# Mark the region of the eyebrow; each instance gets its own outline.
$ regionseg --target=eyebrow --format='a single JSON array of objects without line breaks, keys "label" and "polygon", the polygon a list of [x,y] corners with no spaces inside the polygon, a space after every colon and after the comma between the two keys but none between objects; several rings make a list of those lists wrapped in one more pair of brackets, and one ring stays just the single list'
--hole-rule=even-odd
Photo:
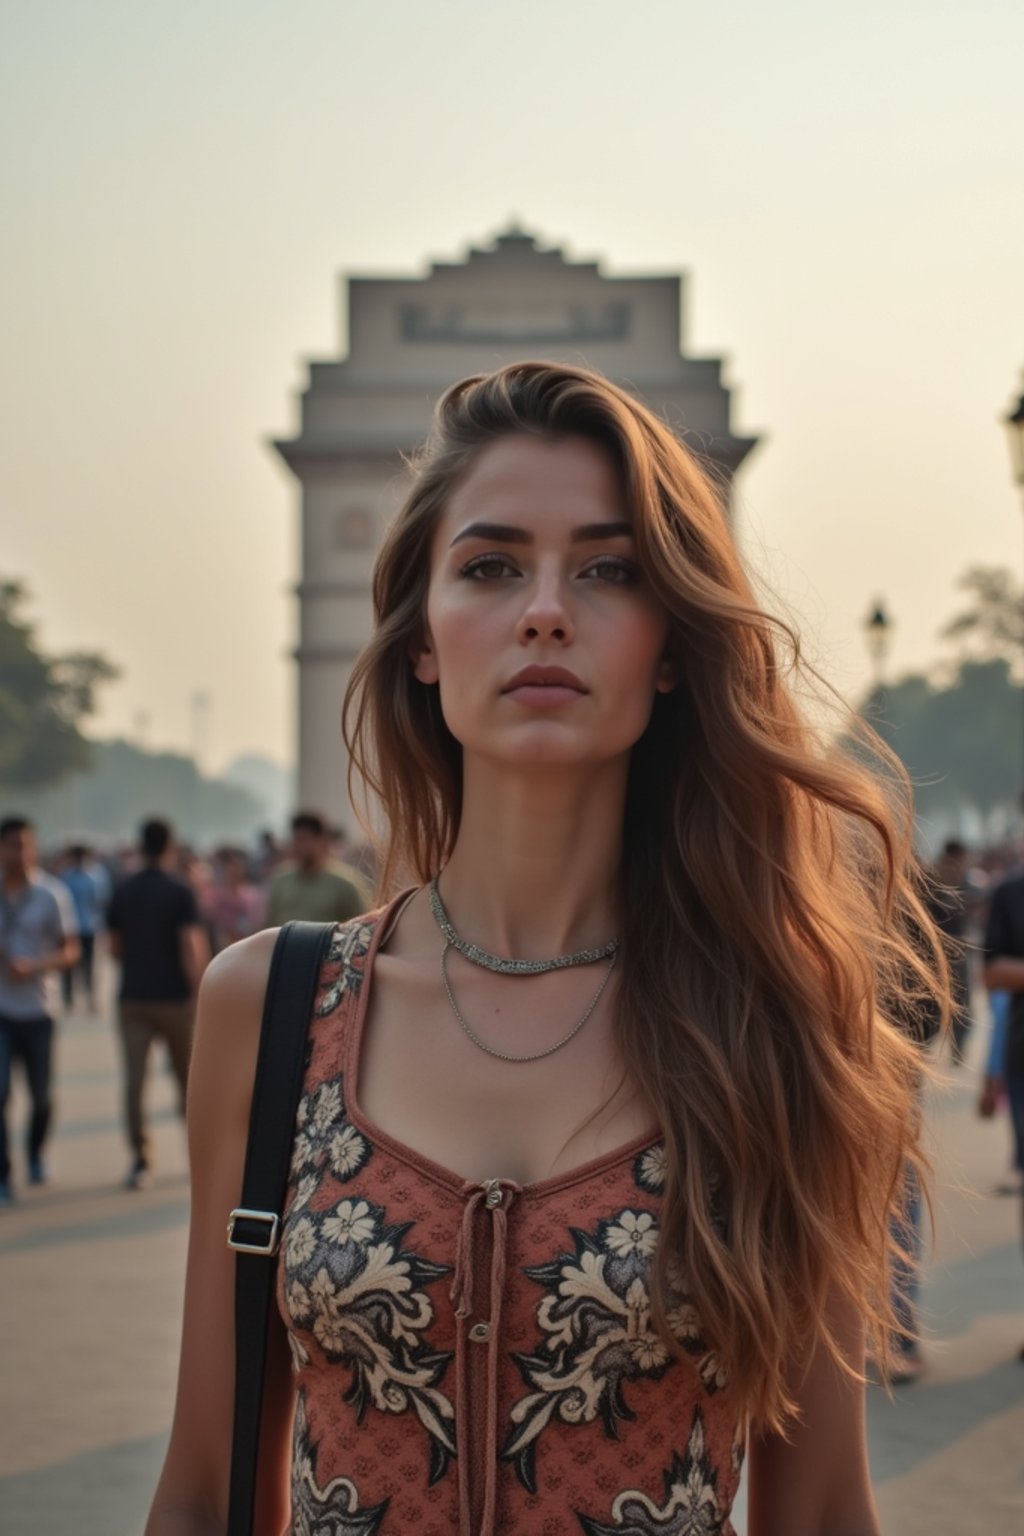
[{"label": "eyebrow", "polygon": [[[518,526],[481,522],[473,522],[460,531],[451,542],[451,547],[465,540],[474,538],[503,543],[527,545],[534,543],[533,534]],[[632,538],[633,532],[631,524],[625,521],[585,524],[576,528],[570,533],[570,543],[600,542],[612,538]]]}]

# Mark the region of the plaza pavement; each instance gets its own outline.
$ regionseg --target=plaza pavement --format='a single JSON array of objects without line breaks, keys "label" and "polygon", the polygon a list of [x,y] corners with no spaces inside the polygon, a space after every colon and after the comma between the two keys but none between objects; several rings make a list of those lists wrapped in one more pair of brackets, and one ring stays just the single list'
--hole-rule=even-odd
[{"label": "plaza pavement", "polygon": [[[52,1186],[22,1193],[15,1207],[0,1213],[0,1525],[3,1536],[141,1536],[169,1427],[176,1365],[188,1211],[183,1132],[173,1112],[173,1084],[166,1070],[153,1071],[149,1103],[155,1137],[157,1176],[152,1189],[132,1194],[119,1187],[128,1163],[119,1128],[118,1068],[110,1019],[76,1013],[60,1024],[56,1132],[51,1150]],[[974,1070],[970,1063],[945,1091],[930,1094],[929,1115],[938,1163],[937,1236],[925,1284],[924,1313],[931,1336],[926,1377],[889,1400],[875,1387],[869,1393],[869,1434],[873,1476],[884,1536],[970,1536],[1024,1529],[1024,1366],[1015,1357],[1024,1340],[1024,1267],[1020,1250],[1018,1201],[991,1194],[1006,1172],[1009,1133],[1005,1122],[980,1123],[973,1114]],[[25,1101],[19,1091],[10,1110],[18,1171]],[[741,1495],[736,1529],[745,1529]]]}]

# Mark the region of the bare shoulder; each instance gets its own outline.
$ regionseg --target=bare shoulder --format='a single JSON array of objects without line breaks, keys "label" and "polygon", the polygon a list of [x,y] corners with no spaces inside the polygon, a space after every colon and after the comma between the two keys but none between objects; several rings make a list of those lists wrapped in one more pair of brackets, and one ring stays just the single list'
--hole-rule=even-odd
[{"label": "bare shoulder", "polygon": [[240,1010],[244,1013],[256,1000],[262,1004],[274,948],[280,929],[273,928],[262,931],[231,945],[216,956],[204,973],[199,995],[200,1006],[215,1007],[233,1015]]},{"label": "bare shoulder", "polygon": [[190,1077],[189,1109],[200,1111],[209,1090],[214,1090],[223,1108],[233,1105],[247,1117],[258,1052],[263,1006],[270,966],[278,930],[269,929],[237,942],[218,954],[204,972],[198,995],[193,1062]]}]

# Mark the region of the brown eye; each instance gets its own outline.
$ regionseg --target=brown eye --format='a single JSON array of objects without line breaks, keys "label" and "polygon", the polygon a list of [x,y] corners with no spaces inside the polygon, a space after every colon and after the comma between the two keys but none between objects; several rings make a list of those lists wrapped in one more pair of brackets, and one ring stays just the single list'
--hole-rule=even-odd
[{"label": "brown eye", "polygon": [[583,573],[588,576],[597,575],[600,580],[609,584],[620,584],[625,585],[634,584],[638,578],[638,570],[627,562],[617,558],[606,558],[596,562]]},{"label": "brown eye", "polygon": [[516,574],[515,569],[505,556],[491,554],[477,557],[460,569],[460,576],[481,581],[495,580],[509,573]]}]

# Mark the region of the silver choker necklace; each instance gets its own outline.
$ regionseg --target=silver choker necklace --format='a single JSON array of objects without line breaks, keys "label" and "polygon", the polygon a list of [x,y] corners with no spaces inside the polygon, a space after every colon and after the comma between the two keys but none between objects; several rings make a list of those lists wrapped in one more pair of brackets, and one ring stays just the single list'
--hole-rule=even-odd
[{"label": "silver choker necklace", "polygon": [[593,964],[605,959],[614,959],[619,947],[619,939],[614,939],[597,948],[585,949],[572,954],[558,956],[549,960],[520,960],[498,957],[459,937],[452,925],[439,893],[438,877],[434,876],[430,888],[430,899],[432,913],[446,941],[446,945],[453,948],[471,962],[494,972],[507,975],[536,975],[571,967]]},{"label": "silver choker necklace", "polygon": [[532,1054],[514,1055],[500,1051],[488,1045],[476,1032],[463,1015],[455,999],[447,972],[446,957],[450,946],[446,943],[442,949],[441,962],[441,976],[448,1001],[456,1018],[471,1042],[484,1052],[503,1061],[520,1063],[535,1062],[553,1054],[567,1044],[579,1033],[594,1011],[609,981],[616,962],[616,956],[613,952],[599,986],[587,1006],[583,1014],[568,1032],[552,1046]]}]

